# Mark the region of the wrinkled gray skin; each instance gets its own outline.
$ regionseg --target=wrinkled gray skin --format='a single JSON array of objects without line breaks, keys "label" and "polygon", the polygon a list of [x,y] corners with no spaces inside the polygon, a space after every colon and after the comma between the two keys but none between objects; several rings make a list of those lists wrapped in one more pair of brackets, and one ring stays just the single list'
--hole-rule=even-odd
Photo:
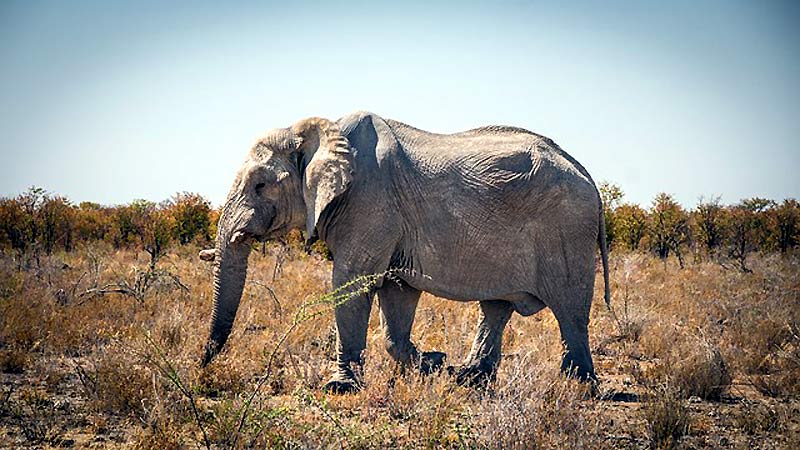
[{"label": "wrinkled gray skin", "polygon": [[[461,367],[450,369],[460,383],[477,383],[493,379],[500,359],[503,329],[514,312],[527,317],[549,306],[557,319],[566,349],[561,368],[585,380],[595,380],[587,330],[594,283],[596,244],[600,245],[608,301],[607,257],[601,205],[597,189],[585,169],[549,139],[520,128],[493,126],[447,135],[429,133],[373,114],[358,112],[333,123],[323,119],[308,119],[288,128],[271,131],[254,146],[238,174],[221,215],[215,252],[205,258],[215,258],[213,319],[203,364],[208,364],[228,338],[242,294],[251,240],[269,239],[297,227],[325,241],[333,255],[333,287],[338,287],[359,276],[396,268],[399,281],[385,280],[376,289],[387,351],[398,363],[428,372],[441,368],[445,354],[419,352],[409,336],[421,291],[456,301],[480,301],[481,316],[471,352]],[[338,361],[327,390],[344,393],[360,388],[355,375],[362,366],[372,295],[358,297],[335,309]]]}]

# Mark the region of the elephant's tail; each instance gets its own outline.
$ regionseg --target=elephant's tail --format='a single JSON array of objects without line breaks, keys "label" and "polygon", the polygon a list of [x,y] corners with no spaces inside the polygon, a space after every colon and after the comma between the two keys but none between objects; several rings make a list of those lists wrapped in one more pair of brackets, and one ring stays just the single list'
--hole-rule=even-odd
[{"label": "elephant's tail", "polygon": [[604,297],[607,307],[610,308],[611,295],[610,292],[609,267],[608,262],[608,251],[606,231],[604,211],[604,207],[601,199],[600,203],[599,214],[599,225],[598,242],[600,250],[603,269],[604,289]]}]

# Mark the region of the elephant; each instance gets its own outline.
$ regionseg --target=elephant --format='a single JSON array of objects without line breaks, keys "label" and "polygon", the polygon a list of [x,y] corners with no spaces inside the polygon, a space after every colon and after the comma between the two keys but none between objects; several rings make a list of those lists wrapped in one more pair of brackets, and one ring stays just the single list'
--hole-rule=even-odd
[{"label": "elephant", "polygon": [[499,363],[504,328],[514,312],[527,317],[549,306],[557,320],[565,350],[560,369],[585,381],[596,381],[588,337],[589,314],[593,296],[597,251],[599,245],[605,285],[604,298],[609,303],[608,261],[602,200],[588,171],[550,139],[524,129],[507,126],[487,126],[453,134],[435,134],[367,112],[357,112],[334,121],[313,117],[267,133],[256,141],[236,177],[220,215],[215,249],[204,257],[214,260],[213,316],[201,366],[205,366],[218,354],[229,336],[242,295],[250,249],[254,240],[267,240],[300,228],[308,239],[323,239],[333,257],[332,284],[335,289],[361,276],[395,271],[368,292],[335,307],[336,361],[331,380],[323,387],[330,392],[355,392],[362,387],[363,356],[373,296],[377,295],[386,350],[402,367],[414,367],[423,372],[441,371],[446,354],[419,351],[411,339],[411,330],[421,292],[460,302],[479,301],[480,311],[478,329],[468,357],[460,367],[447,369],[461,384],[494,379]]}]

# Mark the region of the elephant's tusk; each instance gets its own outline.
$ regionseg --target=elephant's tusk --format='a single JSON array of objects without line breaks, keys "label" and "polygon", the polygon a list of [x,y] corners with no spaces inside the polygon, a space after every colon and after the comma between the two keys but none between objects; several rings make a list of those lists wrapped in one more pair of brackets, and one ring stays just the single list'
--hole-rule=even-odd
[{"label": "elephant's tusk", "polygon": [[232,244],[234,244],[245,238],[245,233],[244,233],[240,231],[236,231],[232,236],[229,242]]},{"label": "elephant's tusk", "polygon": [[199,258],[204,261],[214,261],[216,257],[216,250],[214,249],[204,249],[199,252]]}]

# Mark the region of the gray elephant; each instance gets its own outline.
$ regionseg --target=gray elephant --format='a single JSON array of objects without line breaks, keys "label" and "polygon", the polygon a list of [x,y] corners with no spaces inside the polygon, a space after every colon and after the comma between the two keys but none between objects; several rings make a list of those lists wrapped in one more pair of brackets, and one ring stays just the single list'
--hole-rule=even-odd
[{"label": "gray elephant", "polygon": [[[220,217],[214,260],[214,303],[210,334],[202,364],[207,365],[224,345],[230,333],[243,290],[251,241],[271,238],[296,228],[305,228],[306,236],[324,239],[333,256],[333,287],[339,287],[359,276],[394,270],[395,275],[376,286],[386,349],[398,363],[428,372],[441,368],[445,354],[419,351],[409,336],[421,291],[456,301],[479,301],[481,313],[477,333],[464,366],[451,370],[462,384],[493,378],[500,360],[503,329],[514,312],[527,317],[548,306],[556,316],[566,349],[561,368],[585,380],[595,380],[587,330],[594,283],[596,248],[599,244],[604,273],[606,303],[609,298],[607,254],[602,206],[595,184],[585,169],[550,139],[518,127],[490,126],[454,134],[434,134],[370,113],[358,112],[334,122],[319,118],[306,119],[289,128],[273,130],[255,143],[235,180]],[[361,386],[355,375],[362,362],[373,295],[362,295],[336,308],[337,361],[333,377],[325,388],[338,393],[356,390]]]}]

